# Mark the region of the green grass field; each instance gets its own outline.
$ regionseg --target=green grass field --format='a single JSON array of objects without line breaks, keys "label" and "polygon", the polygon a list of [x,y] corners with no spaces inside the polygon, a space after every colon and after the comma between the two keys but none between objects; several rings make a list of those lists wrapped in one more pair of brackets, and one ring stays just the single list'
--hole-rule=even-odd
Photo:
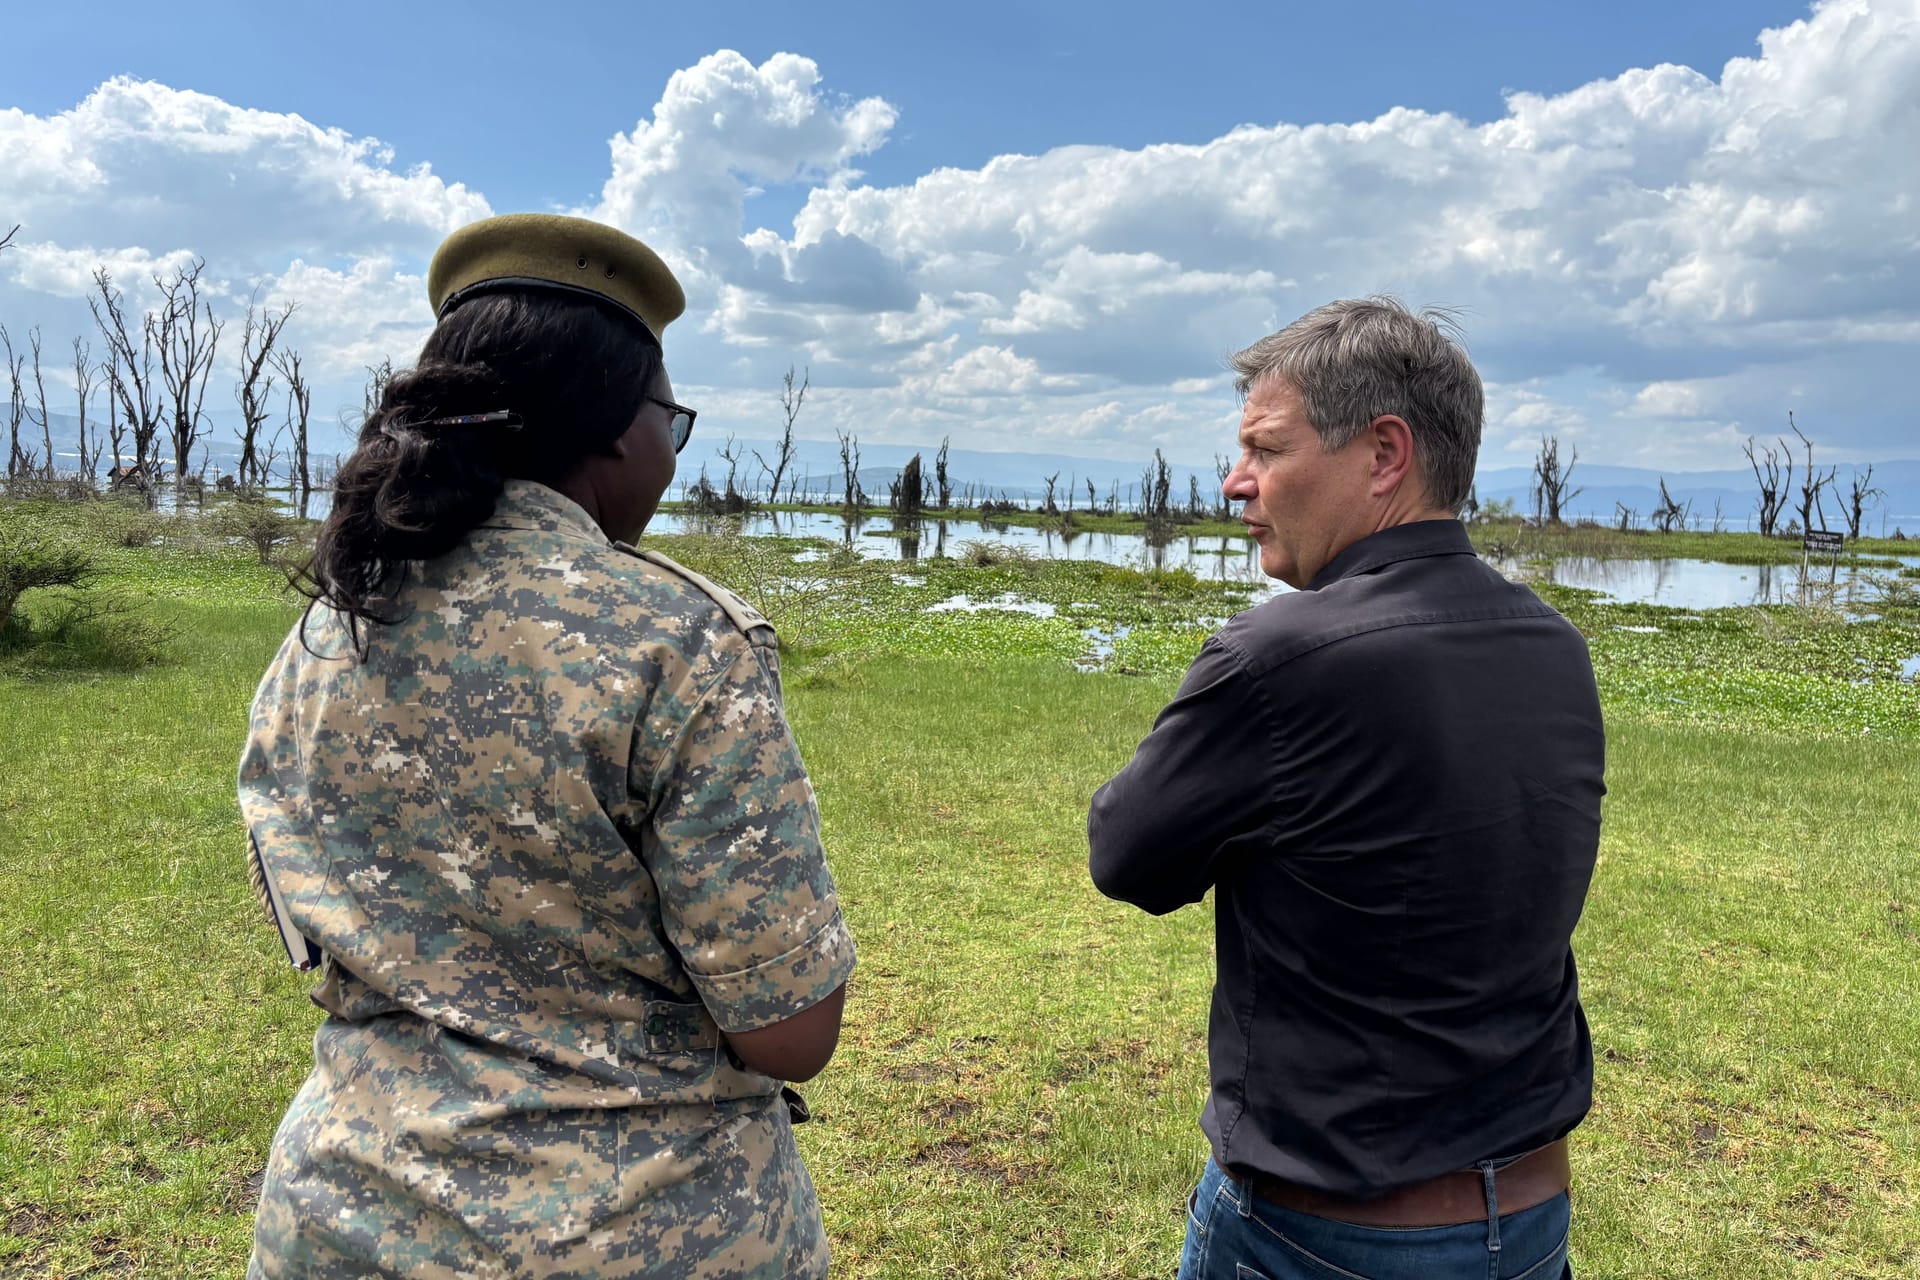
[{"label": "green grass field", "polygon": [[[800,1131],[844,1276],[1170,1277],[1177,1255],[1185,1193],[1198,1171],[1212,921],[1205,906],[1156,921],[1101,899],[1085,880],[1084,804],[1145,731],[1221,598],[1187,578],[1011,562],[926,565],[916,582],[853,571],[820,591],[862,593],[859,610],[806,600],[810,647],[788,659],[789,709],[820,795],[830,853],[861,952],[841,1055],[807,1091],[819,1119]],[[1920,1272],[1920,855],[1920,701],[1900,671],[1920,640],[1911,620],[1850,627],[1795,611],[1741,611],[1699,620],[1556,597],[1592,636],[1610,718],[1610,790],[1601,865],[1577,943],[1598,1059],[1598,1104],[1576,1143],[1576,1264],[1582,1277],[1902,1277]],[[251,1179],[262,1166],[279,1113],[306,1071],[315,1012],[245,887],[231,778],[253,684],[292,617],[274,571],[217,544],[104,549],[105,582],[173,627],[163,660],[127,671],[84,644],[60,655],[0,651],[0,1276],[235,1276],[248,1249]],[[1060,603],[1057,616],[922,613],[926,601],[956,589]],[[1119,621],[1134,627],[1106,674],[1074,671],[1084,626]],[[760,552],[694,539],[667,549],[751,575]]]}]

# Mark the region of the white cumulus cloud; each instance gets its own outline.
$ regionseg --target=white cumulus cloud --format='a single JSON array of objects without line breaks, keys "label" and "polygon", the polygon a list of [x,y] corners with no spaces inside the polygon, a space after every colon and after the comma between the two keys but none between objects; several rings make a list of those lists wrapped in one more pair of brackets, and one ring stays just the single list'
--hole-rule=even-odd
[{"label": "white cumulus cloud", "polygon": [[[1697,457],[1704,440],[1774,430],[1790,406],[1814,417],[1834,457],[1913,453],[1903,417],[1906,359],[1920,324],[1920,0],[1823,0],[1801,22],[1759,33],[1755,52],[1718,68],[1637,67],[1561,94],[1512,93],[1496,118],[1476,121],[1407,104],[1363,122],[1242,126],[1195,145],[1069,146],[875,186],[859,170],[901,123],[889,102],[842,92],[809,57],[782,52],[759,63],[723,49],[672,75],[649,111],[610,141],[605,171],[579,175],[580,209],[648,238],[686,278],[692,308],[669,342],[677,385],[708,392],[718,430],[764,431],[756,405],[790,362],[814,369],[805,430],[919,442],[949,431],[972,447],[1022,448],[1041,438],[1093,455],[1153,448],[1199,463],[1230,444],[1234,415],[1223,356],[1329,298],[1385,291],[1456,308],[1489,386],[1489,458],[1555,430],[1580,437],[1583,458]],[[95,263],[130,281],[204,255],[216,294],[236,308],[255,292],[301,302],[292,335],[345,387],[381,354],[408,359],[429,322],[419,284],[429,252],[445,231],[492,211],[483,194],[325,124],[151,83],[115,79],[56,116],[0,109],[0,167],[23,246],[0,259],[0,320],[71,327]],[[757,225],[754,195],[775,187],[800,209],[785,226]]]}]

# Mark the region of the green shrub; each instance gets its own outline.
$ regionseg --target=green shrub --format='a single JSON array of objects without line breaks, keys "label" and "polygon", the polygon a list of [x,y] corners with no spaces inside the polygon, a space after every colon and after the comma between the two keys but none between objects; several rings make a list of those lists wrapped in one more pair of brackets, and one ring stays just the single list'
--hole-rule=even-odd
[{"label": "green shrub", "polygon": [[0,635],[10,629],[21,596],[29,590],[83,586],[98,574],[94,555],[70,539],[43,530],[27,520],[11,514],[0,525]]},{"label": "green shrub", "polygon": [[242,539],[253,547],[262,565],[275,563],[275,553],[300,535],[304,523],[286,513],[268,499],[256,497],[240,497],[221,507],[211,518],[212,528],[223,536]]},{"label": "green shrub", "polygon": [[0,635],[0,655],[6,666],[29,671],[86,670],[127,671],[149,666],[162,659],[176,629],[130,599],[108,592],[84,592],[36,609],[32,618],[20,614]]}]

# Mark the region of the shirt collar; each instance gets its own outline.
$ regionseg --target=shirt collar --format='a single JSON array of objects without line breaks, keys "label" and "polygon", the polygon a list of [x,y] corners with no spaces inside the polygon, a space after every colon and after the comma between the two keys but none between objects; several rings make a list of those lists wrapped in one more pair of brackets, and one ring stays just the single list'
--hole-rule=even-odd
[{"label": "shirt collar", "polygon": [[509,529],[532,530],[583,537],[599,543],[608,543],[607,535],[584,509],[568,497],[540,483],[522,479],[508,479],[489,519],[482,523],[487,527]]},{"label": "shirt collar", "polygon": [[1317,574],[1306,589],[1318,590],[1342,579],[1370,572],[1396,562],[1441,555],[1476,554],[1463,524],[1457,519],[1418,521],[1390,527],[1363,538],[1344,549]]}]

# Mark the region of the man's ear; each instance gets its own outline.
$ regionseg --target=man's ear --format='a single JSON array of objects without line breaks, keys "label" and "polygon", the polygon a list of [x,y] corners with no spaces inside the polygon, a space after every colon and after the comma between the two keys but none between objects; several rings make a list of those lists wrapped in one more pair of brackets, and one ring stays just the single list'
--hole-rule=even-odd
[{"label": "man's ear", "polygon": [[1416,471],[1413,456],[1413,438],[1409,425],[1397,415],[1381,415],[1368,424],[1373,446],[1370,493],[1376,497],[1392,495]]}]

